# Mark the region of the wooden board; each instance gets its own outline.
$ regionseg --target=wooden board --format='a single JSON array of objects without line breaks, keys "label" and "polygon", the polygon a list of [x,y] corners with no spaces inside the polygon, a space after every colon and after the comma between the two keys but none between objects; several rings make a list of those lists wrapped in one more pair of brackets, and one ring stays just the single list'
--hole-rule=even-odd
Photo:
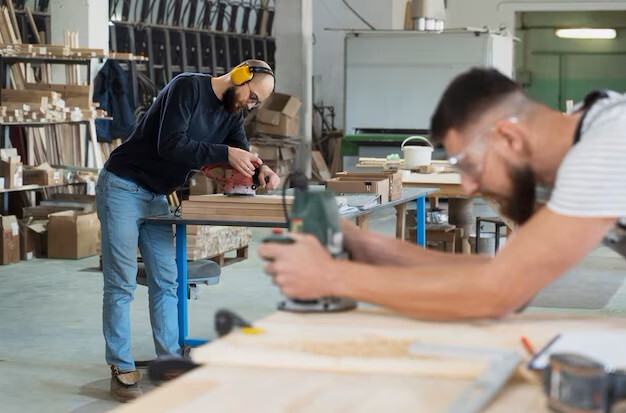
[{"label": "wooden board", "polygon": [[[229,203],[215,202],[210,203],[204,202],[187,201],[183,201],[186,209],[203,209],[210,208],[217,211],[228,211],[233,209],[233,205]],[[276,211],[276,204],[252,204],[244,205],[236,204],[240,208],[244,208],[248,211]],[[291,205],[291,203],[287,203],[287,206]]]},{"label": "wooden board", "polygon": [[[183,210],[182,216],[183,218],[194,219],[212,219],[219,220],[242,221],[250,221],[250,216],[242,213],[236,216],[229,215],[215,214],[210,214],[203,212],[184,212]],[[260,215],[256,215],[253,217],[253,221],[280,222],[284,221],[284,217],[280,217]]]},{"label": "wooden board", "polygon": [[[210,359],[211,363],[192,372],[115,411],[124,413],[150,411],[155,412],[205,412],[208,406],[219,412],[403,412],[448,412],[452,401],[465,392],[468,381],[465,374],[456,373],[458,378],[442,374],[442,369],[432,372],[425,370],[418,374],[362,372],[362,367],[355,366],[359,371],[341,372],[322,359],[325,366],[301,367],[299,362],[312,354],[327,357],[357,357],[366,361],[375,355],[384,362],[396,353],[398,346],[381,346],[381,341],[400,343],[417,341],[434,345],[460,345],[485,349],[502,348],[523,352],[519,336],[526,335],[537,349],[544,345],[556,334],[564,330],[580,329],[601,331],[610,328],[626,329],[626,319],[618,317],[569,315],[559,313],[515,315],[501,320],[484,320],[440,323],[415,321],[369,306],[352,312],[332,314],[314,314],[302,315],[277,312],[254,324],[265,331],[261,334],[245,336],[237,332],[194,350],[191,357],[202,362]],[[526,371],[520,371],[484,411],[488,413],[548,413],[539,378]],[[268,349],[280,353],[281,368],[255,357],[266,357]],[[236,359],[247,356],[249,365],[243,366]],[[251,348],[255,353],[250,357],[243,352]],[[449,360],[442,359],[441,364],[451,365]]]},{"label": "wooden board", "polygon": [[[182,215],[186,218],[238,219],[252,219],[263,221],[280,221],[284,219],[283,200],[281,196],[277,195],[258,195],[251,197],[231,197],[220,194],[214,194],[210,195],[196,195],[190,196],[190,201],[183,201],[182,206]],[[288,207],[293,203],[293,196],[288,196],[285,200]]]},{"label": "wooden board", "polygon": [[312,151],[311,155],[312,159],[312,163],[314,168],[318,173],[321,179],[325,181],[332,178],[332,176],[324,159],[320,151]]},{"label": "wooden board", "polygon": [[192,208],[188,206],[183,206],[183,214],[195,214],[216,215],[231,216],[235,217],[244,215],[245,218],[252,218],[258,215],[268,217],[273,217],[280,218],[284,216],[283,209],[268,210],[246,209],[233,208],[229,209],[219,209],[210,207]]},{"label": "wooden board", "polygon": [[376,375],[361,375],[324,372],[308,372],[280,369],[265,370],[256,368],[242,368],[214,366],[207,366],[190,373],[146,395],[130,404],[121,406],[113,411],[119,413],[142,412],[172,412],[203,413],[207,411],[229,413],[280,413],[334,413],[357,412],[361,413],[418,412],[445,412],[449,398],[462,391],[465,382],[419,377]]},{"label": "wooden board", "polygon": [[[200,202],[216,202],[225,203],[248,204],[282,204],[282,197],[278,195],[267,195],[245,196],[233,197],[220,194],[210,194],[208,195],[193,195],[189,197],[189,201]],[[289,205],[293,202],[293,196],[286,196],[286,200]]]},{"label": "wooden board", "polygon": [[427,343],[423,337],[423,333],[416,329],[373,329],[361,324],[334,326],[309,322],[313,319],[323,320],[324,316],[310,315],[306,316],[284,313],[278,313],[271,319],[257,324],[268,333],[259,335],[231,334],[226,339],[217,341],[194,352],[194,361],[213,365],[254,366],[264,368],[286,368],[347,373],[415,375],[466,380],[473,378],[486,368],[488,362],[484,359],[471,357],[446,359],[439,357],[427,357],[410,354],[409,348],[412,343]]}]

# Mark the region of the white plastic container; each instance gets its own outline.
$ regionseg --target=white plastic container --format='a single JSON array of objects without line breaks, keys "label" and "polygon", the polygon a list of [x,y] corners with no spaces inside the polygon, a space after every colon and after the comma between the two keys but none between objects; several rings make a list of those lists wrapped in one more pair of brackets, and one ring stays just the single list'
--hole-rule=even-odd
[{"label": "white plastic container", "polygon": [[[433,146],[427,139],[421,136],[413,136],[405,139],[401,145],[401,149],[404,153],[405,169],[416,169],[421,166],[430,165],[432,161]],[[429,146],[405,146],[405,144],[412,140],[420,140],[426,142]]]}]

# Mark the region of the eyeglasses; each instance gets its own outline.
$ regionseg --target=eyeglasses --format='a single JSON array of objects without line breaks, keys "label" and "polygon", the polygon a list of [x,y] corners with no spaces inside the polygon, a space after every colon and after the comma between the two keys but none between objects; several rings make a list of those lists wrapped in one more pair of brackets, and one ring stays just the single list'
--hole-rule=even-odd
[{"label": "eyeglasses", "polygon": [[249,90],[249,94],[248,101],[252,103],[248,105],[248,109],[251,110],[258,107],[262,103],[259,99],[257,95],[251,90],[249,82],[245,84],[248,85]]},{"label": "eyeglasses", "polygon": [[[491,125],[487,131],[479,134],[474,138],[470,142],[464,150],[448,157],[448,162],[456,167],[461,172],[473,178],[478,178],[482,172],[485,156],[485,147],[487,144],[487,137],[489,137],[494,130],[495,124],[501,120],[497,120]],[[503,119],[514,123],[518,123],[518,117],[511,115]],[[472,162],[472,153],[476,159]]]}]

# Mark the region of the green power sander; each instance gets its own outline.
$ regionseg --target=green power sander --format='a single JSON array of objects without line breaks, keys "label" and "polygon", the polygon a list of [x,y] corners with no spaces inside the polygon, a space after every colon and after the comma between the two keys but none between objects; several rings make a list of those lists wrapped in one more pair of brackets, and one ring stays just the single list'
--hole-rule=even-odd
[{"label": "green power sander", "polygon": [[[301,232],[314,235],[335,259],[348,259],[348,255],[343,249],[343,235],[340,228],[338,209],[334,192],[327,190],[313,191],[309,190],[307,177],[301,171],[293,171],[285,180],[283,188],[283,201],[288,183],[294,188],[294,201],[291,208],[291,213],[287,212],[286,202],[283,203],[285,218],[292,232]],[[356,301],[341,297],[328,296],[312,299],[303,299],[295,297],[287,297],[277,305],[279,310],[295,312],[334,312],[351,310],[357,307]],[[264,239],[263,242],[292,243],[295,241],[287,234],[276,233]]]}]

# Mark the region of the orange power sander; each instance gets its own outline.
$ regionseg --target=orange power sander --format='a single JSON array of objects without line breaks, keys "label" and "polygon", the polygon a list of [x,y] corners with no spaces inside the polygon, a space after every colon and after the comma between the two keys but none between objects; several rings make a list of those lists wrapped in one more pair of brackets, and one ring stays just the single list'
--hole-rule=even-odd
[{"label": "orange power sander", "polygon": [[253,177],[249,177],[234,169],[228,164],[210,164],[202,167],[202,171],[207,177],[224,183],[224,187],[223,194],[229,196],[252,196],[256,195],[256,189],[261,185],[259,175],[261,165],[255,165],[255,171]]}]

